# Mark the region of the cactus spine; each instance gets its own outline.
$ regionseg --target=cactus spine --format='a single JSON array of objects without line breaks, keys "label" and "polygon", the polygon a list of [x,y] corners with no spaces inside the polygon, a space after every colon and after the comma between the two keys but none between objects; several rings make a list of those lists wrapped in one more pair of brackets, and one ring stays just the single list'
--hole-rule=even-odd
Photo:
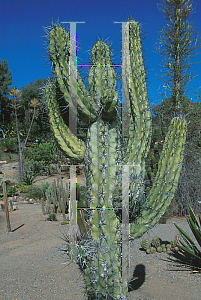
[{"label": "cactus spine", "polygon": [[[90,95],[86,89],[78,72],[77,73],[77,114],[78,118],[85,121],[90,119],[86,142],[71,133],[62,116],[57,99],[62,95],[68,106],[71,93],[76,92],[69,89],[69,66],[70,40],[69,35],[60,25],[54,25],[49,34],[49,55],[54,67],[55,82],[51,81],[46,88],[46,98],[49,111],[50,120],[56,139],[68,156],[80,162],[84,161],[86,166],[85,171],[87,184],[86,205],[88,209],[87,234],[82,242],[82,246],[77,249],[78,256],[77,263],[83,272],[89,299],[125,299],[128,289],[128,282],[121,277],[121,245],[120,236],[121,222],[115,212],[114,208],[120,208],[122,204],[122,193],[119,187],[122,180],[119,170],[119,165],[128,164],[132,165],[130,169],[130,200],[131,218],[135,219],[130,225],[130,233],[132,238],[139,237],[149,229],[153,227],[165,212],[170,203],[177,185],[182,164],[186,130],[186,121],[179,117],[173,119],[166,137],[158,164],[158,171],[145,203],[143,204],[145,169],[145,160],[149,151],[151,136],[151,115],[148,103],[144,68],[142,56],[141,44],[138,24],[130,20],[126,25],[123,63],[122,68],[123,77],[122,78],[126,100],[130,111],[129,138],[125,139],[120,136],[121,117],[118,113],[118,95],[116,91],[116,78],[114,70],[111,66],[110,48],[103,42],[99,40],[92,49],[92,63],[88,80]],[[140,216],[136,217],[132,213],[138,203],[142,203]],[[126,141],[126,148],[122,147],[122,142]],[[152,247],[149,251],[153,252],[157,249]],[[70,68],[75,69],[73,61]],[[79,225],[82,232],[84,227]]]}]

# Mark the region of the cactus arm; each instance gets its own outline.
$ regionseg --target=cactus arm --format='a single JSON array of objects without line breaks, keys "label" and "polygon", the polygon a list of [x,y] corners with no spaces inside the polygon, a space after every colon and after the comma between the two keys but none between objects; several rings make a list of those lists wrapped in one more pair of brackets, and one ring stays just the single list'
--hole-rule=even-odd
[{"label": "cactus arm", "polygon": [[[124,54],[122,66],[122,78],[124,90],[126,101],[129,104],[130,101],[130,108],[131,112],[130,117],[130,129],[129,134],[130,138],[129,141],[126,155],[128,163],[138,164],[142,157],[146,157],[149,151],[149,146],[151,138],[151,115],[148,103],[146,84],[145,77],[145,71],[143,63],[141,46],[139,30],[139,27],[136,22],[132,21],[129,26],[129,22],[126,24],[125,29]],[[130,26],[130,29],[127,27]]]},{"label": "cactus arm", "polygon": [[141,217],[137,218],[136,223],[131,224],[131,234],[132,238],[139,237],[147,231],[148,227],[151,228],[156,224],[160,217],[160,216],[164,214],[171,201],[178,183],[178,181],[182,165],[183,157],[184,147],[186,136],[187,125],[185,120],[181,118],[174,118],[171,122],[163,147],[160,159],[158,165],[158,171],[152,187],[148,196],[146,200],[145,206],[141,213]]},{"label": "cactus arm", "polygon": [[69,157],[82,161],[83,159],[85,149],[85,145],[83,141],[78,139],[78,138],[71,133],[69,128],[68,127],[64,122],[62,117],[61,116],[59,106],[57,103],[56,98],[56,93],[54,84],[52,83],[47,86],[46,93],[46,99],[49,111],[50,122],[52,125],[53,130],[55,136],[63,150],[66,152]]},{"label": "cactus arm", "polygon": [[[69,103],[69,98],[70,94],[76,94],[78,112],[79,116],[85,119],[93,121],[96,119],[95,110],[95,104],[93,98],[89,96],[89,94],[85,87],[83,82],[78,71],[77,72],[77,82],[71,85],[71,93],[69,87],[69,78],[70,80],[69,71],[69,63],[70,51],[69,47],[70,41],[69,34],[62,27],[58,26],[54,26],[49,34],[49,50],[50,60],[53,62],[55,78],[60,87],[61,91],[64,95],[66,102]],[[76,69],[75,65],[73,61],[70,62],[71,71],[75,74]],[[72,89],[76,85],[76,91]],[[71,81],[74,79],[72,75]]]},{"label": "cactus arm", "polygon": [[130,188],[131,194],[130,203],[130,207],[133,208],[133,206],[136,202],[141,203],[143,200],[145,169],[145,160],[148,154],[151,140],[151,115],[148,103],[144,65],[143,63],[139,27],[135,21],[127,22],[125,27],[124,44],[124,52],[122,67],[122,78],[124,90],[127,106],[130,110],[130,120],[129,139],[124,161],[127,164],[134,165],[130,169],[130,175],[131,181]]},{"label": "cactus arm", "polygon": [[104,93],[107,89],[116,89],[116,77],[115,72],[113,67],[111,67],[112,63],[110,55],[110,50],[108,45],[100,41],[98,41],[94,46],[92,49],[92,66],[90,69],[88,80],[88,84],[91,97],[92,96],[96,103],[96,105],[99,105],[99,102],[102,97]]}]

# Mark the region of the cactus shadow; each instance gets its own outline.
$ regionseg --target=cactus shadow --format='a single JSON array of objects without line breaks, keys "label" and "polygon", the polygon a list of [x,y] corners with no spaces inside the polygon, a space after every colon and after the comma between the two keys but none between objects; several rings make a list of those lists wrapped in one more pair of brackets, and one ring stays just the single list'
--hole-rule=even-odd
[{"label": "cactus shadow", "polygon": [[143,264],[140,264],[136,266],[134,272],[133,271],[133,276],[131,280],[128,283],[128,292],[129,292],[139,289],[141,287],[145,280],[145,274],[146,276],[145,267]]}]

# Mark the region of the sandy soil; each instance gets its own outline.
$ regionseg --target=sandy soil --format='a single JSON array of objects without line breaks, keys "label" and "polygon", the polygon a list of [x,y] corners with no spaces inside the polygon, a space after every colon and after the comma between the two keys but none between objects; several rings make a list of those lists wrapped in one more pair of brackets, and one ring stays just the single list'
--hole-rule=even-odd
[{"label": "sandy soil", "polygon": [[[86,300],[84,285],[84,281],[80,272],[74,264],[66,265],[61,263],[66,263],[65,253],[61,254],[59,250],[64,243],[61,239],[62,233],[67,233],[70,225],[61,225],[62,215],[57,215],[58,222],[50,222],[46,221],[47,216],[42,214],[40,205],[28,204],[18,204],[19,209],[10,213],[10,221],[12,232],[7,233],[5,213],[0,212],[0,271],[1,275],[0,284],[0,299],[18,300],[23,299],[47,299],[68,300],[73,299],[77,300],[81,299]],[[167,300],[171,299],[184,300],[198,300],[201,290],[200,284],[201,274],[195,273],[177,266],[167,261],[168,255],[167,253],[148,255],[139,250],[140,246],[140,240],[137,240],[131,247],[131,276],[140,278],[132,283],[132,288],[135,290],[129,292],[127,298],[136,300],[149,299]],[[167,224],[159,224],[145,237],[150,239],[154,236],[161,234],[170,234],[170,229],[172,229],[172,236],[177,233],[172,222],[174,221],[186,230],[187,226],[184,219],[176,220],[174,218]]]},{"label": "sandy soil", "polygon": [[[50,222],[46,221],[47,217],[42,214],[40,205],[30,204],[18,204],[19,209],[10,213],[10,221],[12,232],[7,233],[5,214],[0,211],[0,299],[4,300],[37,299],[77,300],[81,299],[86,300],[84,280],[80,272],[74,264],[66,265],[66,258],[59,249],[64,243],[62,240],[62,232],[67,233],[71,225],[61,225],[62,216],[57,214],[58,222]],[[201,287],[200,282],[201,274],[176,265],[169,261],[169,254],[167,253],[148,255],[139,250],[141,239],[137,239],[131,247],[130,252],[130,278],[135,277],[139,279],[131,282],[132,292],[130,288],[126,299],[145,300],[151,299],[160,300],[167,300],[171,299],[184,300],[196,300],[200,299]],[[195,240],[185,218],[177,218],[175,217],[168,220],[167,224],[158,224],[149,232],[142,237],[150,240],[157,235],[164,240],[172,240],[178,232],[173,223],[175,222],[182,228]],[[53,180],[52,178],[38,178],[38,182]]]}]

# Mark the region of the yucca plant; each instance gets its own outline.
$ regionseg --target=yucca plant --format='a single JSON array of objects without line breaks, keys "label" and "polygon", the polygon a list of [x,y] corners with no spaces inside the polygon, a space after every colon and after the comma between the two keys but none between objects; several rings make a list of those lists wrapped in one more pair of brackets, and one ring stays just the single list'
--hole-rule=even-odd
[{"label": "yucca plant", "polygon": [[[191,239],[184,231],[184,230],[179,227],[175,222],[174,224],[181,234],[183,239],[186,243],[186,244],[182,241],[180,241],[181,245],[180,244],[179,248],[191,255],[201,267],[201,251],[197,248],[195,244]],[[193,234],[201,248],[201,214],[197,219],[192,209],[189,204],[190,217],[187,218],[188,223],[191,229]]]}]

